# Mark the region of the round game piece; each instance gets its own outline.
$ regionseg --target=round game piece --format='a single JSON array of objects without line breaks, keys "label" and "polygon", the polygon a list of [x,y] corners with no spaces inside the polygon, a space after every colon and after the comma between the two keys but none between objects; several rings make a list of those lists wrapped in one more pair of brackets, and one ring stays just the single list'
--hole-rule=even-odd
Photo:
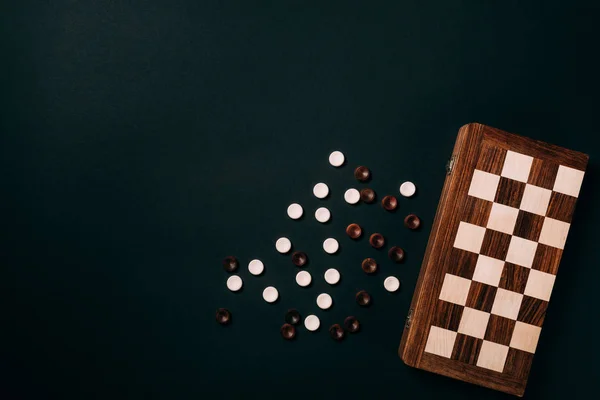
[{"label": "round game piece", "polygon": [[359,181],[361,182],[365,182],[369,180],[371,176],[370,170],[366,167],[364,166],[360,166],[355,169],[354,174],[355,178]]},{"label": "round game piece", "polygon": [[339,167],[343,165],[345,160],[345,157],[343,153],[339,151],[335,151],[330,154],[329,158],[329,162],[332,166],[337,167]]},{"label": "round game piece", "polygon": [[226,284],[228,289],[233,292],[235,292],[239,291],[242,287],[243,283],[241,278],[237,275],[232,275],[234,276],[229,277]]},{"label": "round game piece", "polygon": [[295,309],[291,309],[286,312],[285,317],[285,322],[292,325],[298,325],[301,319],[300,313]]},{"label": "round game piece", "polygon": [[394,246],[389,249],[388,254],[389,258],[393,261],[397,263],[399,263],[403,261],[405,256],[405,253],[403,249],[397,246]]},{"label": "round game piece", "polygon": [[276,242],[275,246],[277,251],[281,253],[282,254],[284,254],[290,251],[292,246],[291,242],[288,238],[284,237],[280,237]]},{"label": "round game piece", "polygon": [[231,315],[230,311],[224,308],[219,308],[216,313],[216,320],[219,324],[224,325],[229,324],[231,320]]},{"label": "round game piece", "polygon": [[365,188],[360,190],[360,197],[362,201],[368,204],[372,203],[375,201],[376,195],[374,191],[369,188]]},{"label": "round game piece", "polygon": [[352,316],[348,316],[344,321],[344,326],[345,330],[351,333],[357,333],[360,328],[360,323],[356,317]]},{"label": "round game piece", "polygon": [[250,263],[249,262],[248,269],[251,274],[256,276],[261,274],[264,270],[264,266],[263,262],[257,259],[253,259]]},{"label": "round game piece", "polygon": [[323,250],[329,254],[333,254],[337,252],[339,248],[339,244],[336,239],[332,238],[327,238],[323,243]]},{"label": "round game piece", "polygon": [[420,218],[414,214],[410,214],[405,217],[404,221],[404,225],[408,228],[412,230],[415,230],[419,228],[421,224]]},{"label": "round game piece", "polygon": [[334,285],[338,283],[340,279],[340,275],[339,271],[333,268],[331,268],[325,271],[324,277],[326,282],[331,285]]},{"label": "round game piece", "polygon": [[288,323],[284,323],[280,329],[280,332],[283,338],[287,340],[291,340],[295,338],[296,334],[296,330],[294,326]]},{"label": "round game piece", "polygon": [[353,188],[351,188],[345,191],[344,197],[345,201],[350,204],[357,204],[360,199],[360,194],[358,190]]},{"label": "round game piece", "polygon": [[304,322],[305,328],[309,331],[316,331],[319,327],[320,326],[320,322],[319,318],[315,315],[310,315],[305,318]]},{"label": "round game piece", "polygon": [[225,257],[222,263],[224,270],[228,272],[233,272],[237,269],[239,264],[237,259],[233,256],[229,256]]},{"label": "round game piece", "polygon": [[316,302],[319,308],[324,309],[329,309],[332,305],[332,299],[330,295],[326,293],[321,293],[323,294],[318,295]]},{"label": "round game piece", "polygon": [[276,288],[272,286],[268,286],[270,287],[266,287],[263,291],[263,298],[266,302],[270,303],[274,303],[278,298],[278,292]]},{"label": "round game piece", "polygon": [[327,185],[324,183],[317,183],[313,188],[313,192],[314,196],[320,199],[323,199],[327,197],[329,193],[329,189]]},{"label": "round game piece", "polygon": [[362,270],[366,273],[369,274],[373,274],[377,271],[378,267],[377,262],[372,258],[367,258],[362,261],[361,266]]},{"label": "round game piece", "polygon": [[293,203],[288,207],[287,212],[288,216],[292,219],[296,220],[302,217],[303,214],[303,210],[301,205],[296,203]]},{"label": "round game piece", "polygon": [[334,339],[334,340],[339,341],[343,340],[345,336],[345,333],[342,327],[338,324],[333,324],[329,329],[330,336]]},{"label": "round game piece", "polygon": [[297,273],[296,277],[296,281],[299,286],[304,287],[310,285],[312,278],[309,272],[307,271],[301,271]]},{"label": "round game piece", "polygon": [[370,305],[372,301],[370,294],[363,290],[361,290],[355,295],[357,303],[361,306],[366,307]]},{"label": "round game piece", "polygon": [[361,227],[357,224],[355,223],[351,223],[353,224],[348,225],[346,229],[346,232],[349,237],[353,239],[357,239],[361,236],[362,232],[362,231]]},{"label": "round game piece", "polygon": [[317,209],[315,213],[315,217],[318,222],[324,223],[328,222],[331,216],[331,215],[330,211],[326,208],[325,207],[321,207]]},{"label": "round game piece", "polygon": [[400,194],[405,197],[410,197],[414,195],[416,191],[416,187],[413,182],[407,181],[400,186]]},{"label": "round game piece", "polygon": [[382,248],[385,244],[385,239],[383,235],[379,233],[374,233],[369,237],[369,242],[372,247],[377,249]]},{"label": "round game piece", "polygon": [[388,211],[394,211],[397,207],[397,200],[394,196],[388,195],[382,199],[381,203],[383,208]]},{"label": "round game piece", "polygon": [[384,287],[387,291],[392,292],[394,292],[398,290],[400,286],[400,282],[397,278],[393,276],[388,276],[384,281]]},{"label": "round game piece", "polygon": [[292,261],[296,266],[301,267],[305,265],[307,263],[308,259],[306,253],[298,251],[295,251],[292,255]]}]

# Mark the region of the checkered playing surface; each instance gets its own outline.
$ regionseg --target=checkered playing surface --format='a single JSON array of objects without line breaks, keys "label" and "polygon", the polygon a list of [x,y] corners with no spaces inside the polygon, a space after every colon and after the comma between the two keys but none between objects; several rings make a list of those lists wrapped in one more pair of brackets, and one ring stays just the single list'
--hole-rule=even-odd
[{"label": "checkered playing surface", "polygon": [[495,148],[495,162],[485,163],[483,155],[473,173],[461,220],[456,228],[456,233],[446,272],[426,344],[425,352],[503,373],[510,373],[507,360],[529,363],[535,351],[574,209],[585,172],[519,153]]}]

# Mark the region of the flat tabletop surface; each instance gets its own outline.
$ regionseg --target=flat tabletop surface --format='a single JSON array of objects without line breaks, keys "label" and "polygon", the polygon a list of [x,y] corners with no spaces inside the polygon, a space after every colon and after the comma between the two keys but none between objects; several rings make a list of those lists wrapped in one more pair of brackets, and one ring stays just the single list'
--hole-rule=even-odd
[{"label": "flat tabletop surface", "polygon": [[[396,353],[445,177],[444,169],[460,125],[478,122],[589,154],[590,161],[527,388],[526,399],[547,399],[586,394],[596,388],[598,351],[595,318],[598,304],[597,228],[600,223],[597,121],[598,105],[598,4],[546,2],[541,7],[512,1],[485,5],[480,2],[388,2],[376,5],[291,2],[204,2],[178,0],[170,1],[16,3],[2,6],[2,66],[0,100],[0,164],[2,329],[0,398],[12,399],[155,398],[373,398],[415,396],[422,398],[506,398],[510,396],[404,366]],[[395,265],[363,239],[353,243],[343,232],[349,222],[358,222],[367,233],[378,232],[407,251],[406,263]],[[279,236],[291,237],[295,248],[307,252],[314,284],[304,290],[293,281],[298,268],[273,248]],[[348,187],[371,187],[380,195],[399,195],[398,212],[386,213],[378,204],[350,206],[341,197]],[[284,341],[278,332],[288,307],[321,317],[321,329],[313,334],[300,327],[296,341]],[[362,331],[337,344],[328,336],[327,327],[353,314],[362,322]],[[228,255],[238,256],[244,287],[241,293],[229,293],[221,260]],[[351,174],[357,165],[368,165],[374,176],[368,184],[358,183]],[[406,179],[415,182],[419,191],[412,199],[400,198],[397,187]],[[371,308],[360,308],[353,299],[358,289],[368,290],[375,300]],[[424,227],[414,233],[401,225],[407,213],[420,215]],[[326,255],[320,246],[326,237],[336,237],[342,246],[338,255]],[[215,322],[215,310],[221,306],[232,310],[232,324],[224,328]],[[368,277],[359,267],[365,256],[379,260],[380,272]],[[340,269],[342,281],[332,289],[321,276],[330,266]],[[295,201],[304,206],[305,218],[295,222],[286,216],[286,207]],[[322,225],[313,219],[314,210],[322,204],[331,209],[332,222]],[[345,152],[347,164],[333,169],[326,160],[333,149]],[[257,257],[267,266],[263,277],[249,275],[246,264]],[[268,305],[260,294],[267,285],[277,286],[281,299]],[[333,308],[319,311],[315,296],[325,291],[333,295]],[[328,183],[332,195],[320,201],[311,194],[316,182]],[[385,292],[382,282],[390,274],[403,282],[397,294]]]}]

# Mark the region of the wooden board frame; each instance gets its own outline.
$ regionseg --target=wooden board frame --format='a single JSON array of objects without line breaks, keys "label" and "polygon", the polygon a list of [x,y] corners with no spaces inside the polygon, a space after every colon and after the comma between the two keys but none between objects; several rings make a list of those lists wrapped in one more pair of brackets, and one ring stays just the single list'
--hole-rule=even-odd
[{"label": "wooden board frame", "polygon": [[589,156],[582,153],[512,134],[477,123],[464,125],[459,131],[452,156],[451,171],[446,178],[411,305],[399,349],[399,355],[407,365],[523,397],[533,356],[526,360],[508,357],[503,373],[447,358],[425,352],[429,330],[432,324],[433,312],[436,306],[445,275],[445,261],[453,247],[453,243],[460,217],[457,211],[467,199],[473,173],[478,163],[493,162],[494,152],[481,156],[484,148],[521,153],[542,160],[546,160],[585,172]]}]

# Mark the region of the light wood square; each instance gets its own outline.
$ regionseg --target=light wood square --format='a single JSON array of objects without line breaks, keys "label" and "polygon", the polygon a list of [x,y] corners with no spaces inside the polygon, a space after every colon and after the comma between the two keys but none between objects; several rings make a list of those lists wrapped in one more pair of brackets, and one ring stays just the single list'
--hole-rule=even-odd
[{"label": "light wood square", "polygon": [[531,269],[527,282],[525,289],[524,294],[528,296],[547,301],[549,301],[555,280],[556,276],[551,274],[540,271],[533,269]]},{"label": "light wood square", "polygon": [[517,321],[514,329],[510,344],[510,347],[525,351],[531,353],[535,353],[541,331],[541,327],[536,326]]},{"label": "light wood square", "polygon": [[518,293],[507,290],[498,287],[492,308],[491,313],[497,315],[507,318],[515,320],[517,319],[523,297],[523,295]]},{"label": "light wood square", "polygon": [[546,217],[544,221],[540,235],[539,242],[546,245],[561,249],[564,249],[564,247],[570,226],[570,224],[565,222],[550,218]]},{"label": "light wood square", "polygon": [[504,266],[504,261],[496,259],[486,256],[480,254],[478,257],[473,277],[473,280],[487,284],[493,286],[498,287],[500,281]]},{"label": "light wood square", "polygon": [[441,328],[435,326],[431,326],[425,349],[425,352],[445,357],[450,359],[454,345],[455,339],[456,341],[457,332]]},{"label": "light wood square", "polygon": [[506,261],[515,264],[529,268],[531,268],[535,255],[538,243],[533,241],[528,240],[517,236],[512,236],[511,240],[506,258]]},{"label": "light wood square", "polygon": [[525,211],[544,216],[546,215],[552,192],[551,190],[546,189],[533,185],[527,184],[522,198],[521,203],[519,208]]},{"label": "light wood square", "polygon": [[480,367],[496,371],[502,373],[506,362],[509,347],[507,346],[484,340],[482,345],[476,365]]},{"label": "light wood square", "polygon": [[490,201],[493,201],[495,197],[500,177],[500,176],[492,174],[482,171],[475,169],[471,182],[469,190],[468,195]]},{"label": "light wood square", "polygon": [[519,211],[518,209],[501,204],[495,202],[492,206],[491,212],[487,224],[487,228],[509,234],[513,234]]},{"label": "light wood square", "polygon": [[525,155],[515,152],[511,151],[507,151],[507,153],[501,174],[501,176],[505,177],[522,182],[527,183],[533,159],[533,157]]},{"label": "light wood square", "polygon": [[578,197],[584,175],[584,171],[577,170],[572,168],[560,165],[558,171],[554,185],[553,190],[557,192],[569,195],[574,197]]},{"label": "light wood square", "polygon": [[466,302],[468,296],[471,283],[471,280],[450,274],[446,273],[439,298],[440,299],[451,303],[458,304],[464,306]]},{"label": "light wood square", "polygon": [[462,315],[458,330],[458,334],[459,333],[478,338],[483,339],[485,335],[488,323],[490,316],[490,314],[482,311],[467,307],[465,307]]},{"label": "light wood square", "polygon": [[482,227],[464,222],[461,221],[458,229],[454,244],[454,247],[475,253],[479,253],[484,237],[486,229]]}]

